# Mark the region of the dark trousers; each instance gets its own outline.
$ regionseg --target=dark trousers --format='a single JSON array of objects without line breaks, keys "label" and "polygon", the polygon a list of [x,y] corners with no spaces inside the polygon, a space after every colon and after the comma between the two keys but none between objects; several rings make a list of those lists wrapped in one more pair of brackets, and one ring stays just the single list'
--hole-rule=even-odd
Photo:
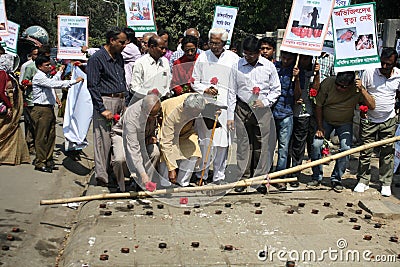
[{"label": "dark trousers", "polygon": [[36,153],[35,166],[38,167],[44,167],[42,166],[50,167],[54,165],[53,157],[53,153],[55,144],[55,127],[56,119],[53,107],[34,106],[31,113],[35,134],[35,147]]},{"label": "dark trousers", "polygon": [[[302,164],[304,157],[307,140],[309,136],[313,137],[315,134],[315,125],[314,121],[315,121],[314,117],[310,116],[306,117],[294,117],[293,122],[294,123],[293,127],[293,131],[291,139],[290,150],[291,168]],[[309,156],[312,151],[308,150]],[[297,176],[299,173],[294,174]]]},{"label": "dark trousers", "polygon": [[29,149],[33,148],[35,139],[34,136],[34,128],[32,119],[31,114],[33,107],[34,106],[27,106],[23,108],[24,121],[25,135],[25,139]]},{"label": "dark trousers", "polygon": [[271,110],[267,107],[264,108],[252,109],[245,103],[238,99],[235,111],[235,124],[237,140],[237,164],[239,177],[247,178],[255,176],[264,175],[268,173],[272,165],[273,156],[276,140],[275,125]]}]

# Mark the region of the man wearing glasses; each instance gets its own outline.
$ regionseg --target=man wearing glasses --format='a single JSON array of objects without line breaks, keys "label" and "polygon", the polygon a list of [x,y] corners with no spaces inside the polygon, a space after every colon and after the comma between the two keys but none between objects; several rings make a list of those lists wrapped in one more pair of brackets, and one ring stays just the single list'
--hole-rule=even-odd
[{"label": "man wearing glasses", "polygon": [[[375,141],[394,137],[396,125],[395,100],[396,94],[400,89],[400,70],[395,67],[397,61],[398,55],[394,48],[384,48],[381,54],[381,68],[373,69],[369,69],[364,72],[361,81],[358,82],[363,91],[367,91],[375,98],[376,104],[375,109],[369,109],[366,114],[366,119],[362,119],[360,123],[361,128],[361,132],[360,136],[363,143],[367,144]],[[394,163],[393,144],[387,144],[380,147],[379,160],[379,177],[382,184],[381,191],[382,196],[391,196],[391,186],[394,168]],[[367,172],[370,167],[370,160],[373,149],[367,149],[360,152],[358,171],[357,177],[360,181],[354,189],[355,192],[362,193],[369,188],[370,177],[368,177]]]},{"label": "man wearing glasses", "polygon": [[113,120],[114,114],[121,114],[125,106],[125,100],[126,84],[123,58],[121,54],[127,43],[127,35],[119,28],[113,28],[106,33],[106,44],[91,56],[87,64],[87,87],[91,95],[93,104],[93,121],[94,143],[95,177],[98,186],[108,186],[109,178],[108,174],[111,154],[111,140],[110,133]]},{"label": "man wearing glasses", "polygon": [[[322,158],[322,150],[325,140],[329,139],[331,133],[334,129],[339,138],[340,146],[340,153],[351,148],[353,134],[352,131],[352,124],[354,109],[358,103],[363,102],[372,110],[375,106],[375,100],[365,89],[361,87],[359,83],[355,84],[355,72],[339,72],[336,76],[331,76],[327,78],[321,83],[320,88],[316,97],[316,106],[315,113],[317,124],[317,128],[312,147],[311,160],[314,161]],[[350,156],[346,156],[336,160],[335,166],[330,178],[332,187],[334,191],[340,193],[343,189],[341,179],[345,171]],[[308,186],[319,186],[323,177],[323,168],[321,164],[312,168],[312,181],[308,183]]]},{"label": "man wearing glasses", "polygon": [[[224,48],[228,38],[228,32],[222,28],[214,28],[209,31],[209,41],[210,49],[200,54],[195,64],[192,76],[193,80],[192,88],[220,106],[227,106],[228,91],[231,69],[237,63],[239,59],[238,55]],[[227,110],[222,110],[218,120],[222,127],[215,129],[212,146],[213,152],[213,183],[220,184],[225,180],[225,170],[228,151],[228,147],[230,143],[227,127]],[[210,144],[211,130],[208,130],[203,120],[196,120],[196,126],[199,137],[199,141],[202,152],[203,159],[205,158],[207,149]],[[203,180],[207,182],[209,165],[207,162],[204,167],[202,164],[201,168],[205,168]],[[197,178],[201,180],[201,171],[197,173]]]},{"label": "man wearing glasses", "polygon": [[157,95],[153,94],[149,94],[134,104],[128,107],[122,117],[112,129],[111,133],[113,153],[111,163],[120,191],[125,193],[125,177],[131,175],[137,179],[132,185],[138,184],[143,188],[151,181],[160,157],[157,138],[158,116],[161,111],[161,104]]}]

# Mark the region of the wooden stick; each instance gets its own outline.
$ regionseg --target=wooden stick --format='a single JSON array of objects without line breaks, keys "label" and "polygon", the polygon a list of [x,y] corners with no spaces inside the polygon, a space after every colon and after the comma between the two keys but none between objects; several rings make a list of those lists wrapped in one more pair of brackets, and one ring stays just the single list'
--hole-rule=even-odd
[{"label": "wooden stick", "polygon": [[142,197],[158,195],[162,195],[172,193],[197,192],[201,191],[222,190],[226,190],[231,189],[237,187],[250,186],[252,185],[267,184],[284,183],[297,181],[297,178],[287,178],[285,179],[276,179],[268,181],[269,180],[250,181],[248,179],[222,185],[217,185],[209,184],[204,186],[194,187],[182,187],[166,189],[157,190],[152,192],[148,191],[133,192],[119,193],[108,193],[88,196],[69,198],[60,199],[52,200],[41,200],[39,205],[46,205],[61,204],[73,202],[78,202],[95,200],[108,199],[132,198],[137,197]]},{"label": "wooden stick", "polygon": [[215,117],[214,123],[211,134],[210,139],[210,140],[205,157],[205,158],[203,161],[203,168],[201,173],[201,177],[199,182],[199,186],[202,186],[204,174],[206,169],[206,163],[207,165],[209,155],[211,150],[213,139],[215,132],[216,127],[218,122],[219,112],[216,112]]},{"label": "wooden stick", "polygon": [[[297,57],[296,62],[294,67],[298,67],[299,57],[300,59],[300,54],[297,54]],[[293,83],[295,79],[295,78],[293,75],[292,80]]]},{"label": "wooden stick", "polygon": [[158,190],[152,192],[146,191],[139,192],[117,193],[102,194],[89,196],[80,197],[49,200],[41,200],[39,205],[46,205],[61,204],[73,202],[89,201],[94,200],[108,199],[129,198],[159,195],[170,193],[191,192],[213,190],[223,190],[238,187],[248,186],[260,184],[269,184],[291,182],[297,181],[297,178],[277,179],[275,178],[277,177],[301,171],[305,169],[325,163],[371,148],[400,141],[400,136],[396,136],[394,137],[371,143],[354,148],[332,155],[328,157],[304,164],[288,169],[239,181],[235,183],[231,183],[223,185],[215,185],[209,184],[205,186],[197,187],[191,187],[177,188]]}]

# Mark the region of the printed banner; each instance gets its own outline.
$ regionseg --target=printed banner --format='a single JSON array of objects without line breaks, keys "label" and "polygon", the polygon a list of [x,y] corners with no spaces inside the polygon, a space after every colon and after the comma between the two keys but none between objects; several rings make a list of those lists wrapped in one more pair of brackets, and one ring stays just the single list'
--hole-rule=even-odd
[{"label": "printed banner", "polygon": [[142,37],[146,33],[151,32],[156,33],[157,31],[155,20],[154,9],[154,4],[152,0],[125,0],[125,6],[127,26],[132,28],[136,32],[136,37]]},{"label": "printed banner", "polygon": [[[333,33],[332,28],[331,21],[329,21],[327,34],[326,34],[322,51],[326,52],[333,55],[334,51],[333,42]],[[350,5],[351,1],[352,0],[335,0],[335,4],[334,7],[339,7],[346,6]]]},{"label": "printed banner", "polygon": [[81,52],[81,46],[88,46],[88,30],[89,18],[84,16],[70,16],[58,15],[58,47],[57,58],[62,59],[78,59],[85,60],[87,55]]},{"label": "printed banner", "polygon": [[238,11],[238,7],[227,6],[217,5],[215,8],[214,18],[213,21],[212,28],[225,28],[228,33],[228,39],[225,48],[229,49],[233,32],[235,22]]},{"label": "printed banner", "polygon": [[280,50],[314,56],[319,56],[322,50],[325,37],[328,29],[328,25],[335,2],[334,0],[294,0],[293,3],[289,19]]},{"label": "printed banner", "polygon": [[375,24],[376,26],[375,15],[375,3],[370,3],[366,4],[352,5],[351,6],[335,8],[332,14],[332,24],[334,41],[335,57],[334,67],[336,72],[362,70],[368,68],[377,68],[381,67],[378,51],[377,38]]},{"label": "printed banner", "polygon": [[4,48],[5,46],[6,53],[11,54],[14,56],[17,56],[17,44],[20,26],[20,25],[15,23],[11,21],[8,21],[8,31],[9,35],[5,36],[2,37],[2,42],[1,44]]},{"label": "printed banner", "polygon": [[6,0],[0,0],[0,35],[8,35],[8,23],[6,14],[5,1]]}]

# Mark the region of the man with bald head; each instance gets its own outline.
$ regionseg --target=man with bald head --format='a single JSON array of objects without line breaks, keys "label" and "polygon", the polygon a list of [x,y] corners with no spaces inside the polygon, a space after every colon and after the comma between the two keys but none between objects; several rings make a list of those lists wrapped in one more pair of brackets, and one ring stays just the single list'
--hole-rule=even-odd
[{"label": "man with bald head", "polygon": [[[169,62],[171,70],[175,61],[180,58],[184,55],[184,51],[180,48],[178,47],[177,51],[174,52],[171,57]],[[193,36],[199,39],[200,35],[200,34],[197,29],[193,28],[188,28],[184,33],[184,37],[187,36]],[[197,47],[196,53],[199,54],[203,52],[204,51],[198,48]]]},{"label": "man with bald head", "polygon": [[158,123],[158,115],[160,112],[161,104],[157,95],[151,93],[141,100],[128,107],[122,117],[112,129],[111,133],[113,153],[111,163],[121,193],[125,191],[125,177],[133,177],[137,178],[135,183],[143,187],[152,180],[152,177],[160,156],[156,134]]},{"label": "man with bald head", "polygon": [[161,96],[166,96],[169,92],[169,86],[171,78],[171,73],[169,64],[167,59],[163,57],[167,48],[164,40],[158,36],[149,37],[148,44],[148,54],[144,55],[136,61],[133,67],[131,83],[129,89],[130,92],[133,96],[129,105],[134,103],[143,98],[147,93],[149,91],[155,88],[160,92]]}]

